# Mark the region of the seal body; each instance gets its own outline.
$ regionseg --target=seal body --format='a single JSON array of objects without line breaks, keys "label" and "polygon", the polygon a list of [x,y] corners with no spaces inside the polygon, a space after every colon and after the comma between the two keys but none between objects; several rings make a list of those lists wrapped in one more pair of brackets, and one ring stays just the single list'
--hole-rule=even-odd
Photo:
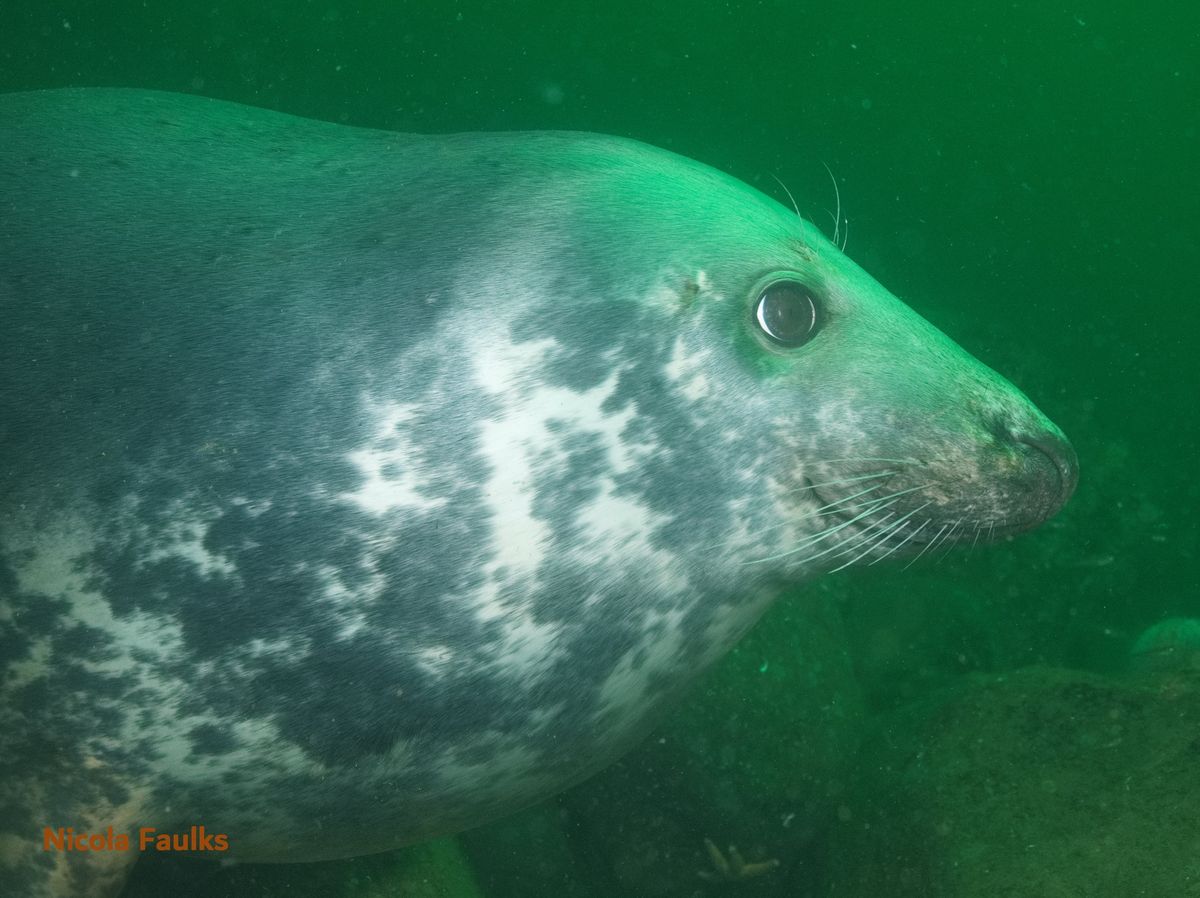
[{"label": "seal body", "polygon": [[1063,437],[1014,387],[972,359],[868,277],[809,225],[762,194],[704,166],[628,140],[569,133],[414,136],[344,127],[193,97],[139,91],[79,90],[0,96],[0,893],[33,895],[101,892],[107,858],[43,848],[43,829],[185,832],[197,824],[229,838],[223,857],[285,861],[360,854],[467,827],[563,788],[611,760],[644,733],[659,711],[755,621],[784,586],[835,568],[1030,528],[1054,512],[1074,488],[1075,459]]}]

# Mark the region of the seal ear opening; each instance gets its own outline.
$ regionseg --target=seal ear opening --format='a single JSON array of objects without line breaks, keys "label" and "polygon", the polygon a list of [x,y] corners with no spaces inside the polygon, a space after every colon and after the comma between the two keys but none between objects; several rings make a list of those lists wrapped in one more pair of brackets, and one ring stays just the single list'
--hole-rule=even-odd
[{"label": "seal ear opening", "polygon": [[788,348],[797,348],[809,342],[819,329],[818,302],[814,291],[796,279],[779,279],[768,283],[759,293],[754,310],[754,319],[758,327],[773,343]]}]

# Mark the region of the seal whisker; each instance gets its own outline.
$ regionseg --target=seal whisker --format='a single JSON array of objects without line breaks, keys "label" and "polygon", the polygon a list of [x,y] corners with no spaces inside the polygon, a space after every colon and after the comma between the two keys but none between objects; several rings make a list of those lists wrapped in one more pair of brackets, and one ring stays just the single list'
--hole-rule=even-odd
[{"label": "seal whisker", "polygon": [[[853,565],[868,555],[888,539],[897,527],[903,527],[903,519],[894,522],[884,530],[882,534],[875,534],[868,540],[869,544],[866,549],[849,561],[830,571],[830,573],[835,573]],[[857,548],[861,542],[852,548]]]},{"label": "seal whisker", "polygon": [[[846,502],[879,488],[878,484],[872,487],[830,503],[820,506],[809,514],[813,517],[819,517],[833,515],[851,508],[855,509],[866,506],[878,508],[879,504],[904,493],[901,492],[873,499],[867,502],[843,507]],[[814,489],[825,486],[851,482],[866,479],[870,477],[861,477],[819,484],[812,484],[787,491],[791,493]],[[792,526],[793,521],[785,521],[767,527],[759,528],[757,532],[764,534]],[[706,544],[703,549],[710,551],[726,546],[725,542]]]},{"label": "seal whisker", "polygon": [[802,221],[804,220],[793,195],[784,182],[778,176],[773,173],[770,174],[779,184],[787,196],[797,217]]},{"label": "seal whisker", "polygon": [[899,522],[904,522],[916,515],[931,504],[932,504],[932,499],[922,505],[910,511],[897,520]]},{"label": "seal whisker", "polygon": [[949,526],[948,524],[945,524],[935,537],[923,547],[921,551],[905,566],[904,570],[906,570],[918,561],[929,549],[934,544],[935,544]]},{"label": "seal whisker", "polygon": [[[800,563],[807,563],[822,557],[837,550],[833,557],[837,558],[854,550],[864,543],[861,539],[847,547],[840,544],[835,544],[820,552],[802,559]],[[862,517],[873,513],[879,509],[874,509],[854,519],[845,523],[842,527],[830,528],[808,539],[808,544],[814,544],[832,535]],[[880,526],[879,521],[870,525],[867,530]],[[888,539],[886,533],[882,540]]]},{"label": "seal whisker", "polygon": [[950,524],[945,524],[934,537],[934,538],[928,541],[925,547],[926,552],[931,551],[941,540],[945,535]]},{"label": "seal whisker", "polygon": [[932,553],[935,547],[939,547],[939,543],[944,543],[949,539],[949,535],[953,530],[952,525],[944,525],[942,529],[925,547],[925,551]]},{"label": "seal whisker", "polygon": [[[903,525],[907,528],[909,519],[910,519],[927,507],[932,504],[932,500],[930,500],[900,517],[895,523],[897,525]],[[907,539],[891,549],[881,557],[886,557],[890,555],[906,543]],[[888,535],[885,540],[895,533],[895,528],[893,527],[893,533]],[[909,538],[921,529],[919,527]],[[877,559],[871,563],[873,564],[882,559]],[[929,522],[927,519],[926,524]]]},{"label": "seal whisker", "polygon": [[[867,502],[845,505],[851,500],[871,492],[879,487],[879,484],[852,495],[818,507],[809,514],[810,517],[819,517],[835,515],[853,509],[866,508],[865,515],[881,508],[883,503],[908,491],[903,491],[872,499]],[[765,527],[758,528],[757,533],[766,534],[792,526],[794,522],[790,521],[783,522]],[[703,548],[707,551],[723,548],[727,542],[705,544]],[[812,489],[830,484],[814,484],[809,486],[796,488],[787,492],[796,492],[806,489]],[[825,531],[809,538],[818,540]],[[867,478],[854,478],[851,480],[859,480]],[[832,486],[841,482],[833,481]]]},{"label": "seal whisker", "polygon": [[890,512],[880,519],[869,524],[858,534],[854,537],[833,556],[836,558],[853,552],[863,544],[876,538],[879,528],[884,527],[889,519],[893,517],[896,512]]},{"label": "seal whisker", "polygon": [[[919,485],[868,500],[868,502],[845,506],[848,508],[855,508],[876,503],[882,502],[914,492],[920,491],[931,485],[927,483]],[[839,500],[839,501],[823,507],[825,508],[831,508],[843,503],[846,500]],[[855,497],[847,497],[848,500]]]},{"label": "seal whisker", "polygon": [[825,168],[834,186],[836,209],[834,216],[834,230],[832,242],[835,246],[839,246],[841,214],[840,189],[839,189],[836,178],[828,164],[822,161],[822,164]]},{"label": "seal whisker", "polygon": [[921,532],[928,524],[932,522],[932,518],[927,520],[914,530],[903,540],[891,549],[878,558],[869,563],[873,565],[881,561],[890,556],[905,545]]},{"label": "seal whisker", "polygon": [[955,545],[952,540],[954,533],[962,523],[963,519],[956,520],[953,526],[944,539],[945,548],[943,552],[938,558],[937,563],[941,563],[950,553],[954,548]]},{"label": "seal whisker", "polygon": [[[847,522],[839,527],[831,528],[805,540],[796,548],[769,558],[743,562],[743,566],[786,557],[795,554],[831,536],[853,522]],[[824,550],[798,560],[796,564],[807,564],[828,554],[842,547],[840,543],[835,543]]]},{"label": "seal whisker", "polygon": [[820,506],[810,514],[814,516],[825,516],[862,508],[867,508],[866,514],[891,504],[894,499],[912,490],[899,491],[880,497],[873,497],[864,502],[854,503],[853,500],[876,490],[881,485],[877,484],[869,488]]},{"label": "seal whisker", "polygon": [[881,531],[871,535],[869,539],[861,541],[852,548],[856,549],[867,544],[865,549],[849,561],[830,572],[832,573],[854,565],[886,543],[893,536],[907,527],[907,523],[902,519],[897,519],[889,524]]},{"label": "seal whisker", "polygon": [[976,521],[975,530],[975,535],[968,553],[968,558],[971,552],[973,552],[978,542],[982,529],[982,524]]},{"label": "seal whisker", "polygon": [[788,491],[789,493],[831,486],[837,486],[857,482],[864,480],[875,479],[893,475],[900,472],[894,471],[884,471],[877,473],[869,474],[818,483],[811,483]]},{"label": "seal whisker", "polygon": [[[762,563],[787,557],[796,554],[806,548],[852,525],[858,521],[882,509],[877,507],[863,512],[856,516],[835,526],[828,528],[801,541],[799,545],[792,549],[768,557],[741,562],[742,565]],[[820,557],[838,546],[834,546],[812,558]],[[899,500],[894,499],[886,504],[890,505]]]}]

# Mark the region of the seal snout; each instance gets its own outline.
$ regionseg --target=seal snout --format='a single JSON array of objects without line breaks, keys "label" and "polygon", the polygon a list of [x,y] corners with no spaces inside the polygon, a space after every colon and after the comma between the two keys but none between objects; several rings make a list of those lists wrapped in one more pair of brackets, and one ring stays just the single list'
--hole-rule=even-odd
[{"label": "seal snout", "polygon": [[1038,429],[1029,431],[1014,431],[1009,434],[1011,440],[1017,445],[1026,447],[1037,453],[1041,453],[1039,457],[1049,461],[1057,475],[1057,489],[1047,490],[1056,501],[1048,513],[1052,514],[1064,505],[1072,495],[1077,485],[1079,473],[1078,457],[1072,445],[1059,431],[1047,429]]}]

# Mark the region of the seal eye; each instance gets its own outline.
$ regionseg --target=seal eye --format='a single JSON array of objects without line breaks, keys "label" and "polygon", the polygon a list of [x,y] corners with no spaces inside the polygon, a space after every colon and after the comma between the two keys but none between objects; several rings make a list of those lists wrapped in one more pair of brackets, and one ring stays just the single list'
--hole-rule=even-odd
[{"label": "seal eye", "polygon": [[760,295],[755,312],[755,318],[762,331],[774,341],[789,348],[795,348],[807,342],[815,334],[817,318],[815,298],[811,290],[799,283],[792,281],[778,281],[767,286]]}]

